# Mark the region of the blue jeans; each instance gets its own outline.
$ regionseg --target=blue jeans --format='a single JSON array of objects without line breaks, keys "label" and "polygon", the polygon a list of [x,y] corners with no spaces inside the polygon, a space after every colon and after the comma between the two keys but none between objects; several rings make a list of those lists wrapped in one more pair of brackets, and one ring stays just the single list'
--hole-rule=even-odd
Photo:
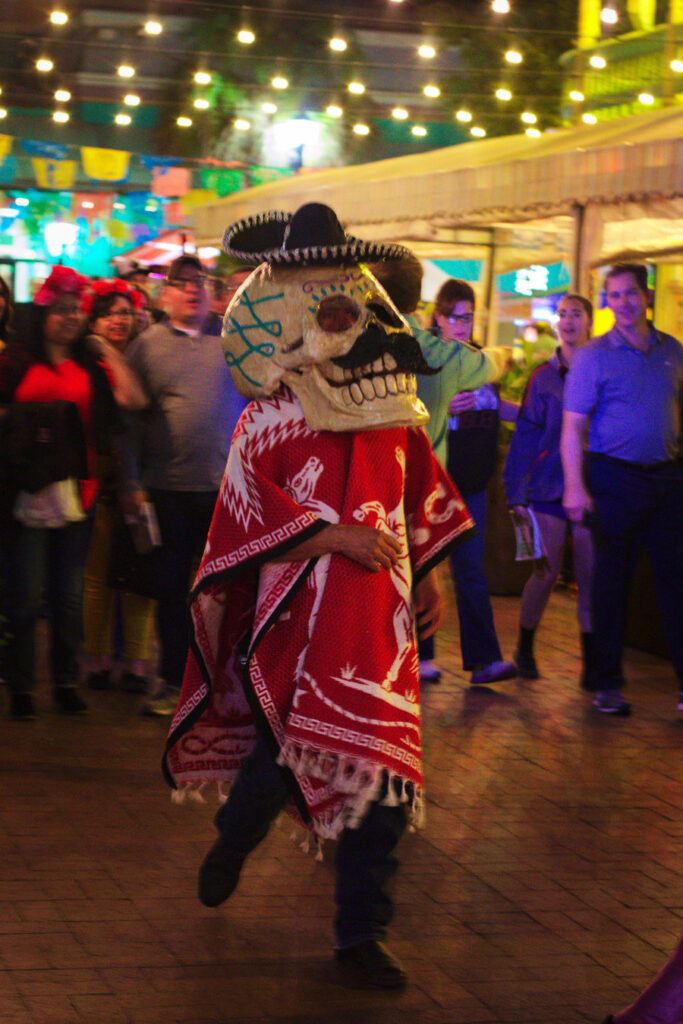
[{"label": "blue jeans", "polygon": [[188,652],[189,632],[188,595],[191,583],[190,576],[193,566],[200,557],[204,547],[217,498],[217,492],[195,492],[160,490],[150,490],[150,498],[155,508],[162,540],[160,556],[157,613],[158,635],[160,650],[160,673],[170,691],[176,694],[180,691]]},{"label": "blue jeans", "polygon": [[596,507],[595,554],[592,591],[593,625],[595,636],[595,688],[601,690],[620,689],[624,684],[622,660],[626,606],[630,583],[640,549],[644,543],[653,565],[663,623],[679,684],[683,689],[683,465],[671,465],[654,471],[642,469],[611,458],[589,455],[587,462],[588,485]]},{"label": "blue jeans", "polygon": [[467,538],[450,553],[449,558],[456,590],[456,597],[460,631],[460,639],[463,667],[467,672],[503,659],[495,629],[488,587],[484,572],[484,546],[486,519],[486,491],[465,497],[466,504],[476,527],[476,534]]},{"label": "blue jeans", "polygon": [[59,528],[31,528],[14,523],[7,538],[7,613],[10,638],[6,654],[6,672],[9,688],[16,693],[31,693],[34,685],[35,669],[35,634],[37,619],[46,605],[51,621],[49,660],[54,687],[76,686],[79,668],[78,657],[83,637],[83,615],[82,610],[83,574],[92,525],[92,516],[82,521]]},{"label": "blue jeans", "polygon": [[[336,861],[337,879],[335,893],[337,908],[335,931],[339,947],[349,946],[368,939],[382,940],[393,915],[393,902],[388,891],[388,885],[398,866],[395,849],[406,827],[407,817],[405,805],[389,806],[373,803],[358,829],[345,829],[338,840]],[[259,739],[250,755],[244,762],[225,803],[216,815],[216,825],[231,858],[243,859],[264,839],[272,822],[288,801],[290,793],[286,770],[277,765],[265,742]]]}]

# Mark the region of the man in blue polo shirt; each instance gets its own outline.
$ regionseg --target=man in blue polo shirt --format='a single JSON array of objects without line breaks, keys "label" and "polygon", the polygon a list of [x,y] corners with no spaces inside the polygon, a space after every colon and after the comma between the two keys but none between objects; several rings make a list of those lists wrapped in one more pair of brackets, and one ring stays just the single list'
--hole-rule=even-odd
[{"label": "man in blue polo shirt", "polygon": [[591,688],[597,690],[593,706],[605,713],[628,715],[631,706],[623,699],[622,655],[626,598],[638,551],[644,542],[653,562],[663,620],[679,684],[679,710],[683,710],[683,464],[680,457],[680,406],[683,377],[683,347],[676,339],[657,330],[647,319],[647,271],[643,265],[623,263],[614,265],[605,278],[607,303],[614,315],[615,327],[578,351],[566,381],[561,448],[565,485],[563,504],[570,521],[593,520],[597,534],[592,595],[597,664]]}]

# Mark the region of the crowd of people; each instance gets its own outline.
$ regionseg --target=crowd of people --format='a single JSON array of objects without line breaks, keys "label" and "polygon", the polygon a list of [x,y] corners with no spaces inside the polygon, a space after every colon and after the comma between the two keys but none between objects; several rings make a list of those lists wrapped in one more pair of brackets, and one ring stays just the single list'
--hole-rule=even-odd
[{"label": "crowd of people", "polygon": [[[36,622],[46,611],[50,621],[49,664],[56,708],[74,716],[88,711],[82,687],[145,694],[145,714],[174,717],[167,750],[167,775],[181,788],[196,778],[184,737],[191,729],[222,731],[233,712],[241,724],[231,794],[216,819],[220,836],[201,867],[199,897],[216,907],[235,890],[243,861],[291,798],[301,819],[319,834],[337,838],[338,959],[383,988],[404,985],[406,974],[382,941],[393,910],[385,888],[395,869],[394,848],[411,814],[420,820],[421,776],[408,770],[410,754],[375,764],[320,758],[303,738],[306,715],[333,729],[336,715],[367,723],[367,743],[397,751],[397,741],[384,726],[362,716],[354,693],[373,679],[378,698],[404,709],[411,703],[411,671],[427,685],[441,676],[433,641],[443,610],[434,564],[448,554],[456,595],[463,666],[473,686],[541,676],[533,642],[559,572],[569,533],[576,579],[583,666],[580,682],[600,714],[627,715],[622,662],[626,602],[637,555],[644,543],[653,562],[662,613],[683,703],[683,472],[679,444],[683,347],[649,320],[647,271],[638,264],[615,264],[603,280],[615,327],[591,341],[593,308],[585,296],[566,294],[557,305],[557,351],[531,375],[520,406],[501,396],[499,383],[511,359],[510,349],[480,346],[473,337],[476,295],[467,281],[447,280],[438,291],[429,327],[417,321],[423,267],[408,250],[335,237],[338,225],[327,219],[327,244],[297,242],[294,220],[280,248],[263,250],[264,224],[258,223],[257,274],[237,265],[227,280],[210,283],[200,259],[184,253],[169,266],[155,311],[144,283],[119,279],[90,281],[62,265],[54,268],[14,332],[10,289],[0,281],[0,403],[2,407],[2,595],[7,637],[3,669],[14,719],[35,718]],[[508,660],[500,649],[484,569],[487,487],[495,471],[500,419],[515,424],[502,479],[515,526],[534,536],[539,549],[521,598],[518,645]],[[331,658],[319,639],[326,615],[343,615],[344,589],[358,579],[385,614],[399,650],[393,661],[352,615],[344,642],[355,650],[342,673],[349,706],[336,692],[333,715],[312,699],[316,680],[301,666]],[[302,301],[291,261],[306,266],[310,286],[340,285],[309,309],[320,333],[307,362],[296,362],[308,339],[283,337]],[[327,475],[322,499],[317,481],[329,461],[356,495],[352,521],[344,521],[345,498]],[[331,406],[324,413],[302,381],[313,364],[327,368],[317,385]],[[365,315],[361,363],[350,361],[343,339]],[[275,708],[286,690],[298,723],[279,735]],[[251,662],[260,683],[245,706],[239,669]],[[244,367],[253,354],[263,355],[269,387]],[[337,611],[321,601],[328,576],[341,588]],[[344,257],[363,251],[361,269],[344,277]],[[272,321],[253,318],[257,303],[271,303]],[[155,620],[159,654],[158,676],[150,654]],[[373,419],[378,398],[386,399],[381,420]],[[187,598],[198,563],[191,615]],[[277,377],[268,360],[279,353]],[[368,663],[363,679],[353,661]],[[415,396],[409,376],[420,373]],[[410,508],[403,526],[397,509]]]}]

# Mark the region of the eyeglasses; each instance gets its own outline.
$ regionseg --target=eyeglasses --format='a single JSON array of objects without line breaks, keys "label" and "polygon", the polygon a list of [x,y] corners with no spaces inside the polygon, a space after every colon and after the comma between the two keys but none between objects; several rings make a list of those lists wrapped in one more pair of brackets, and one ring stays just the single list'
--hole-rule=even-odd
[{"label": "eyeglasses", "polygon": [[169,286],[177,288],[182,291],[186,291],[193,287],[198,288],[202,288],[205,286],[207,279],[206,275],[197,275],[190,278],[179,278],[169,279],[167,282]]},{"label": "eyeglasses", "polygon": [[134,311],[130,310],[121,310],[117,311],[114,311],[107,314],[102,319],[112,319],[116,318],[123,319],[132,319],[135,315]]},{"label": "eyeglasses", "polygon": [[458,324],[471,324],[474,318],[472,313],[467,313],[463,314],[451,314],[445,317],[446,321],[451,325],[454,326]]}]

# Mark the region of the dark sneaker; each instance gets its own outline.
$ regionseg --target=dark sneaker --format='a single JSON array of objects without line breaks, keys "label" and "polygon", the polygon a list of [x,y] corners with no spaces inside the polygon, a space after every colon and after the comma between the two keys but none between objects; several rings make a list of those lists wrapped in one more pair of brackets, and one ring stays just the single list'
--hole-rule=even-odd
[{"label": "dark sneaker", "polygon": [[232,894],[237,886],[244,859],[231,857],[223,842],[223,838],[218,838],[206,856],[200,868],[198,882],[198,895],[201,903],[208,907],[217,907],[228,899]]},{"label": "dark sneaker", "polygon": [[125,692],[135,694],[145,693],[148,685],[146,677],[128,671],[125,672],[120,681],[120,688]]},{"label": "dark sneaker", "polygon": [[54,692],[55,700],[58,711],[64,714],[73,715],[85,715],[88,711],[88,707],[79,694],[75,687],[57,687]]},{"label": "dark sneaker", "polygon": [[419,676],[421,681],[435,683],[439,681],[441,677],[441,670],[431,660],[419,660]]},{"label": "dark sneaker", "polygon": [[626,716],[630,714],[631,710],[631,705],[624,698],[620,690],[609,690],[607,691],[598,691],[593,702],[593,707],[598,711],[604,714]]},{"label": "dark sneaker", "polygon": [[513,662],[507,661],[496,661],[488,665],[478,668],[472,674],[470,681],[470,685],[484,685],[498,681],[516,678],[518,673],[517,667]]},{"label": "dark sneaker", "polygon": [[33,698],[31,693],[17,692],[10,692],[10,709],[11,717],[17,720],[35,720],[36,714]]},{"label": "dark sneaker", "polygon": [[518,674],[522,679],[535,680],[541,677],[540,676],[534,655],[530,652],[525,652],[518,649],[514,655],[514,661],[516,665]]},{"label": "dark sneaker", "polygon": [[403,988],[407,983],[409,977],[401,964],[384,943],[376,940],[367,940],[351,946],[335,950],[335,956],[340,965],[357,980],[373,987],[386,988]]},{"label": "dark sneaker", "polygon": [[105,669],[98,672],[94,672],[89,674],[86,679],[86,684],[89,689],[101,691],[112,689],[113,684],[109,669]]}]

